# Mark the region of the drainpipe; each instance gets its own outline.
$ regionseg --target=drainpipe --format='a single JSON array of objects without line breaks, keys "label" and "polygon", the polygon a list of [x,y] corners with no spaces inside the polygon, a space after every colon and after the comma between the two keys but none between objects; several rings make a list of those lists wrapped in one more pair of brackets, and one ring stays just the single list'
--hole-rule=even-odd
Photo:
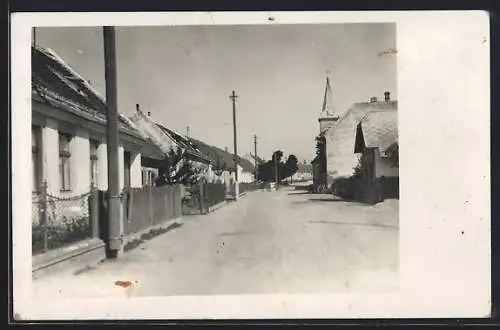
[{"label": "drainpipe", "polygon": [[122,217],[121,206],[122,197],[120,193],[119,182],[119,153],[118,148],[119,144],[117,100],[116,49],[115,32],[114,27],[106,26],[103,29],[105,68],[107,130],[107,151],[108,173],[108,215],[109,235],[107,241],[107,258],[112,259],[117,258],[122,250],[123,245],[122,236]]}]

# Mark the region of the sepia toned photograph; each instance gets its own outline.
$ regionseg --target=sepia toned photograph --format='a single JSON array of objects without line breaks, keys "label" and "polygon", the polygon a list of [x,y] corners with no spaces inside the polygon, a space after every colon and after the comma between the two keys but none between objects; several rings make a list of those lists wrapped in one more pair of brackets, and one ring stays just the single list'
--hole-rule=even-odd
[{"label": "sepia toned photograph", "polygon": [[[18,318],[86,319],[99,316],[107,318],[156,318],[389,317],[478,315],[490,304],[486,289],[489,263],[485,248],[489,244],[487,155],[486,69],[482,68],[487,56],[480,15],[463,18],[459,15],[432,21],[408,17],[346,14],[330,20],[304,14],[265,14],[176,15],[146,13],[119,20],[119,16],[54,15],[25,22],[13,55],[17,68],[14,107],[18,108],[16,144],[28,146],[28,135],[31,128],[31,153],[15,155],[15,201],[19,218],[32,221],[13,221],[14,268],[19,306]],[[452,26],[473,26],[466,35],[446,38],[429,33],[432,26],[442,26],[443,35],[457,36]],[[443,84],[440,70],[463,76],[461,86]],[[454,47],[458,56],[445,62],[438,59],[439,50]],[[457,163],[468,175],[455,181]],[[467,51],[469,43],[477,46],[475,61]],[[470,304],[449,306],[445,301],[466,301]],[[461,107],[448,106],[462,94]],[[460,115],[474,108],[474,119]],[[474,148],[463,135],[475,136]],[[451,290],[445,284],[462,286],[462,291]],[[446,81],[460,81],[449,74]],[[451,145],[461,143],[461,152]]]},{"label": "sepia toned photograph", "polygon": [[[353,292],[388,292],[397,290],[398,268],[398,141],[395,24],[332,24],[299,26],[81,27],[34,28],[32,51],[32,130],[33,202],[32,243],[35,290],[42,295],[78,295],[79,286],[85,295],[98,295],[100,285],[109,278],[116,279],[118,290],[128,289],[133,296]],[[117,260],[82,269],[59,279],[42,275],[55,265],[66,271],[64,264],[88,257]],[[93,285],[75,285],[83,279]]]}]

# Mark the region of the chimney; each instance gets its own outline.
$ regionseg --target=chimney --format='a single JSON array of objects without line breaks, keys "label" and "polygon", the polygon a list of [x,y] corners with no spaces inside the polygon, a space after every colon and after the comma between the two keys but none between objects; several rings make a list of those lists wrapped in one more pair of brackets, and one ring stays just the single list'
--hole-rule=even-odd
[{"label": "chimney", "polygon": [[376,103],[377,101],[377,97],[371,97],[370,99],[370,103]]},{"label": "chimney", "polygon": [[386,91],[384,94],[385,100],[385,102],[390,102],[390,92]]},{"label": "chimney", "polygon": [[148,117],[151,117],[151,112],[149,112],[147,113]]},{"label": "chimney", "polygon": [[226,147],[225,146],[225,151],[228,152],[228,148]]},{"label": "chimney", "polygon": [[139,104],[136,104],[136,111],[139,112],[140,112],[140,108]]}]

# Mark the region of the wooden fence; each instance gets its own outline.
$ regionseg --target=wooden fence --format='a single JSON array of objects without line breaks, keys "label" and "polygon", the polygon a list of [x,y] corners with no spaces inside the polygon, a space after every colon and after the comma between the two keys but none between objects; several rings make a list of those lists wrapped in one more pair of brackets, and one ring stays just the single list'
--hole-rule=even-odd
[{"label": "wooden fence", "polygon": [[226,186],[222,183],[204,183],[200,182],[200,183],[189,186],[186,187],[186,194],[183,198],[182,203],[182,213],[185,215],[191,215],[204,214],[208,213],[211,207],[225,201],[226,199]]},{"label": "wooden fence", "polygon": [[[256,182],[247,183],[241,182],[239,184],[239,195],[241,195],[245,193],[245,192],[252,191],[259,189],[260,189],[260,185]],[[230,197],[234,197],[235,191],[235,184],[233,183],[232,182],[229,193]]]},{"label": "wooden fence", "polygon": [[132,188],[125,191],[124,205],[124,235],[132,234],[172,219],[178,218],[182,215],[181,204],[181,186],[170,186],[154,187],[148,186],[141,188]]}]

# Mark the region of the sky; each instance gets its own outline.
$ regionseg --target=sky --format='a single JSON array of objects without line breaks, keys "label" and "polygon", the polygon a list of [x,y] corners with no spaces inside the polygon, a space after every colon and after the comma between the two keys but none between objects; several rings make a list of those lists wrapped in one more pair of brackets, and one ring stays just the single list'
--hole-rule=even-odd
[{"label": "sky", "polygon": [[[367,101],[373,96],[383,98],[384,91],[390,91],[393,99],[397,98],[396,56],[380,56],[381,52],[396,48],[396,24],[372,23],[352,24],[290,25],[180,26],[116,27],[118,97],[119,112],[129,115],[135,111],[135,104],[139,104],[144,112],[150,112],[153,119],[182,134],[186,134],[188,125],[190,136],[219,147],[233,150],[232,104],[229,96],[234,89],[238,96],[236,106],[238,152],[241,156],[254,150],[253,135],[257,135],[257,151],[259,156],[269,160],[273,151],[279,149],[286,155],[295,154],[301,161],[314,159],[315,137],[319,132],[318,116],[321,112],[326,76],[330,77],[334,106],[339,113],[345,112],[352,103]],[[101,27],[43,27],[36,30],[36,45],[52,49],[105,96],[103,40]]]}]

